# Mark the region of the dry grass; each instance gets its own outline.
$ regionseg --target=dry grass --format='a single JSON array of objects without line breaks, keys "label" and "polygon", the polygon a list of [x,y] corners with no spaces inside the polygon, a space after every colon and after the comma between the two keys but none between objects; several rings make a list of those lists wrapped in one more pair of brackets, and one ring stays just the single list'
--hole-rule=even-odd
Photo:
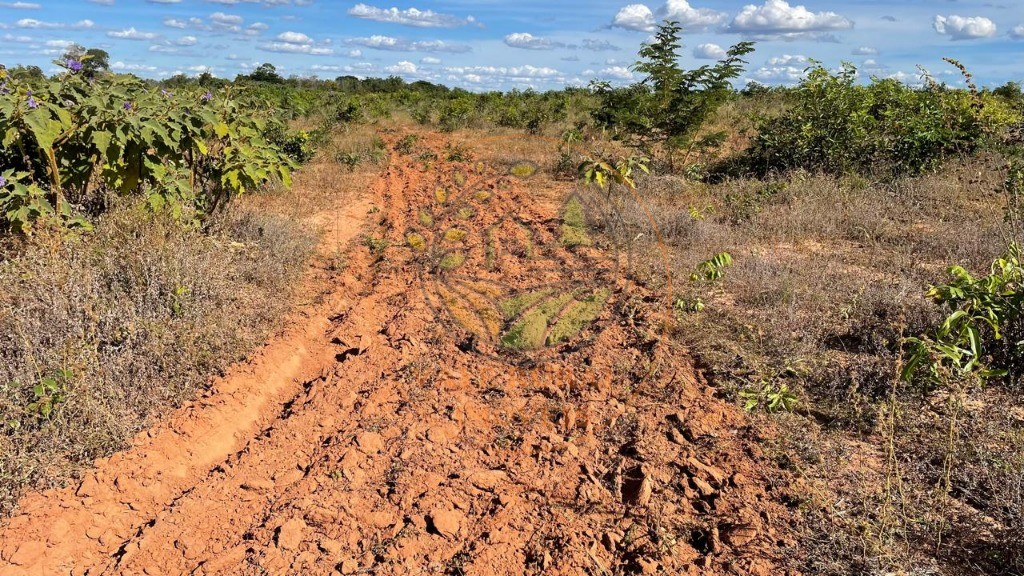
[{"label": "dry grass", "polygon": [[[955,421],[956,445],[950,497],[941,495],[942,465],[948,451],[951,413],[942,399],[907,391],[891,399],[901,336],[918,334],[939,321],[941,311],[923,297],[927,285],[945,280],[945,268],[954,263],[982,272],[1005,247],[1004,202],[1000,189],[1005,174],[998,158],[974,158],[951,164],[938,174],[881,185],[858,177],[837,178],[799,172],[772,180],[740,179],[706,185],[671,176],[652,176],[640,182],[640,197],[647,210],[627,196],[622,200],[620,239],[641,238],[633,246],[636,276],[650,286],[666,288],[661,259],[667,252],[678,297],[704,299],[706,310],[682,315],[677,335],[691,348],[707,374],[725,394],[786,382],[800,397],[797,414],[753,417],[779,433],[765,435],[777,462],[800,477],[797,506],[805,510],[807,535],[803,557],[794,560],[809,574],[883,573],[901,569],[914,574],[1021,574],[1024,461],[1019,452],[1024,416],[1019,396],[995,389],[975,394]],[[726,250],[735,257],[722,282],[708,289],[685,282],[696,264]],[[652,216],[665,244],[656,243],[648,214]],[[886,485],[895,478],[902,479],[902,492]],[[890,436],[895,448],[891,460],[884,448]],[[899,409],[895,420],[885,417],[893,404]]]},{"label": "dry grass", "polygon": [[[315,249],[319,226],[310,216],[339,204],[370,183],[379,166],[367,161],[351,172],[333,158],[335,150],[364,150],[372,147],[373,127],[356,127],[339,132],[330,147],[302,169],[292,190],[275,189],[239,199],[202,230],[188,229],[166,217],[132,206],[118,206],[98,221],[94,232],[71,240],[37,239],[0,255],[0,513],[9,511],[23,488],[57,485],[95,459],[118,449],[152,418],[188,399],[208,384],[209,379],[262,344],[303,293],[297,283]],[[41,417],[35,385],[66,370],[71,376],[54,378],[58,386],[52,415]]]},{"label": "dry grass", "polygon": [[[291,302],[287,296],[313,245],[313,237],[292,220],[239,205],[217,222],[214,235],[188,230],[165,218],[127,207],[114,210],[98,222],[94,233],[79,239],[31,244],[0,266],[0,386],[0,419],[4,424],[0,453],[0,510],[8,510],[24,485],[53,485],[92,459],[118,448],[162,408],[178,403],[206,385],[207,379],[260,344]],[[29,406],[39,399],[33,387],[62,370],[71,372],[69,379],[58,378],[60,389],[53,413],[44,418]]]}]

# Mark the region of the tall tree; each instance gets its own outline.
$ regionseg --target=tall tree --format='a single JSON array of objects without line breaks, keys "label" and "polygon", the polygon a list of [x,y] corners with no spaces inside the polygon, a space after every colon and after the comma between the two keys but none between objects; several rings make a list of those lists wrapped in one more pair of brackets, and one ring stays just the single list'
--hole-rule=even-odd
[{"label": "tall tree", "polygon": [[104,50],[96,48],[87,49],[79,44],[71,44],[67,48],[62,56],[62,64],[67,65],[71,62],[77,62],[81,67],[80,72],[90,78],[94,78],[98,75],[104,73],[109,72],[109,53]]},{"label": "tall tree", "polygon": [[722,142],[723,133],[700,133],[709,118],[733,93],[731,82],[741,74],[746,63],[743,57],[755,50],[752,42],[741,42],[731,47],[724,58],[712,66],[705,65],[690,71],[680,66],[681,36],[682,28],[677,22],[669,20],[660,24],[652,42],[643,44],[638,54],[640,59],[631,69],[644,75],[641,81],[625,88],[613,88],[608,82],[597,82],[593,86],[602,103],[594,115],[597,121],[613,131],[617,137],[652,154],[658,148],[673,162],[678,151],[711,148]]},{"label": "tall tree", "polygon": [[284,83],[284,78],[278,74],[275,65],[268,63],[264,63],[255,69],[249,76],[250,79],[254,81],[265,82],[279,84]]}]

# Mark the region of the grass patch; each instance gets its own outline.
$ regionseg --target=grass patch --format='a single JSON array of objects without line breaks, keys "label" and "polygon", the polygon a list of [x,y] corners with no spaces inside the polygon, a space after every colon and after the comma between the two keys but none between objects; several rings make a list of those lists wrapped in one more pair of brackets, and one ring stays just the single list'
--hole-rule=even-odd
[{"label": "grass patch", "polygon": [[548,336],[547,345],[555,345],[569,340],[577,335],[587,326],[596,319],[605,305],[611,293],[610,289],[598,289],[584,299],[573,302],[566,310],[562,316],[552,328]]},{"label": "grass patch", "polygon": [[426,246],[426,242],[425,238],[421,235],[417,233],[409,233],[406,237],[406,242],[413,250],[417,251],[421,251],[425,250]]},{"label": "grass patch", "polygon": [[539,349],[547,343],[545,338],[549,322],[574,298],[575,292],[569,291],[552,297],[539,303],[509,328],[500,341],[503,346],[510,349],[523,351]]},{"label": "grass patch", "polygon": [[67,241],[41,239],[9,250],[0,264],[0,436],[0,512],[9,511],[24,486],[54,486],[97,458],[125,446],[125,442],[146,425],[150,415],[174,406],[206,386],[209,378],[263,343],[280,316],[290,307],[292,288],[314,246],[314,239],[298,221],[239,202],[213,223],[209,233],[184,228],[168,218],[129,207],[117,207],[96,222],[95,232]]},{"label": "grass patch", "polygon": [[563,209],[560,242],[567,247],[590,246],[592,242],[586,230],[586,223],[583,205],[579,198],[574,195],[569,200]]},{"label": "grass patch", "polygon": [[525,293],[506,300],[501,303],[501,309],[507,318],[514,318],[533,305],[553,292],[553,289],[544,289],[542,290]]},{"label": "grass patch", "polygon": [[454,252],[445,255],[439,262],[439,267],[444,270],[453,270],[461,266],[465,261],[465,254]]},{"label": "grass patch", "polygon": [[446,231],[444,237],[446,241],[455,242],[460,242],[464,240],[467,236],[467,231],[453,228]]},{"label": "grass patch", "polygon": [[538,165],[529,161],[522,161],[514,164],[509,168],[509,174],[521,178],[526,178],[534,175],[538,170]]}]

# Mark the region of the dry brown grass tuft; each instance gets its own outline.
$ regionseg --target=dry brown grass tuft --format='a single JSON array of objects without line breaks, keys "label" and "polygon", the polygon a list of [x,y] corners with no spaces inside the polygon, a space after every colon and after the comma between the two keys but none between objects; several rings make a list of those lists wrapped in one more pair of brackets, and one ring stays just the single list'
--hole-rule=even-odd
[{"label": "dry brown grass tuft", "polygon": [[[706,310],[681,316],[679,333],[713,381],[727,394],[784,382],[798,391],[798,415],[752,416],[779,434],[766,434],[777,463],[797,473],[808,532],[800,565],[810,574],[844,574],[916,569],[922,574],[1019,574],[1022,560],[1019,533],[1024,512],[1021,490],[1024,466],[1019,450],[1024,411],[1018,396],[991,389],[971,399],[977,411],[958,417],[953,490],[948,499],[936,491],[948,445],[949,415],[942,400],[907,391],[890,404],[901,337],[920,333],[940,320],[940,311],[923,297],[928,284],[946,280],[945,268],[954,263],[981,272],[1005,249],[1004,201],[999,189],[1005,176],[1000,159],[980,157],[951,164],[938,173],[882,185],[859,177],[838,178],[798,172],[771,180],[737,179],[709,185],[667,175],[643,179],[639,188],[647,212],[628,198],[622,202],[623,237],[642,238],[634,247],[639,279],[664,288],[661,255],[646,214],[652,214],[663,237],[678,296],[703,298]],[[697,264],[724,250],[735,257],[722,282],[709,290],[690,286],[685,280]],[[892,435],[904,491],[885,488],[890,469],[884,448],[890,421],[885,417],[892,404],[899,408]],[[1006,409],[1015,410],[1017,420],[1006,417]]]},{"label": "dry brown grass tuft", "polygon": [[[255,210],[242,203],[216,222],[213,235],[186,229],[164,217],[123,206],[98,221],[95,233],[74,240],[30,245],[0,265],[0,416],[4,428],[0,440],[0,510],[7,511],[24,485],[53,485],[90,461],[122,446],[157,410],[180,402],[204,386],[209,378],[262,342],[283,312],[290,306],[289,293],[313,246],[313,236],[287,217]],[[53,399],[54,411],[46,418],[31,406],[40,399],[33,387],[65,370],[70,376],[55,378],[60,390],[45,395]]]}]

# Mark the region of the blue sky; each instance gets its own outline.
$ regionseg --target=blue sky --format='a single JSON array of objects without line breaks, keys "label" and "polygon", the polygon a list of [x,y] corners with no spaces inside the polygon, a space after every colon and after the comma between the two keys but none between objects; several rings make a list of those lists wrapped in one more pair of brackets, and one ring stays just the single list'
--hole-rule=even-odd
[{"label": "blue sky", "polygon": [[540,89],[587,83],[596,77],[622,83],[635,79],[628,67],[657,22],[668,17],[683,23],[686,64],[708,63],[740,39],[758,41],[745,78],[771,84],[797,82],[811,57],[833,67],[846,60],[859,66],[864,75],[919,81],[919,64],[941,79],[956,84],[960,77],[940,59],[945,56],[960,59],[985,85],[1024,79],[1024,3],[1017,0],[910,0],[900,3],[864,0],[788,2],[784,0],[676,0],[635,3],[619,0],[521,0],[513,3],[492,0],[391,3],[322,0],[0,0],[0,63],[40,65],[47,72],[69,42],[108,50],[114,69],[154,78],[207,71],[229,79],[265,61],[275,64],[283,75],[333,77],[341,75],[372,76],[400,75],[410,81],[421,79],[478,90],[534,87]]}]

